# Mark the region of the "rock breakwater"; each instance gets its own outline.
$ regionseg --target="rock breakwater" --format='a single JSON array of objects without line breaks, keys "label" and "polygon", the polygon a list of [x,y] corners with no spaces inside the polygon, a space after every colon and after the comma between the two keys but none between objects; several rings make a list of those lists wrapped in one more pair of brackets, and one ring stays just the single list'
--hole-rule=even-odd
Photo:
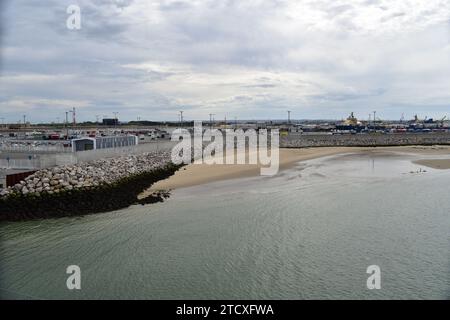
[{"label": "rock breakwater", "polygon": [[425,145],[450,145],[450,132],[443,132],[441,133],[419,133],[397,134],[361,134],[327,135],[310,135],[292,134],[286,137],[280,138],[280,147],[289,148],[320,147],[333,147],[337,146],[362,147],[389,146]]},{"label": "rock breakwater", "polygon": [[39,170],[14,186],[2,190],[0,194],[0,220],[16,220],[77,215],[115,210],[126,207],[132,204],[138,203],[137,195],[154,183],[173,174],[181,166],[172,164],[170,160],[170,152],[165,151],[98,160],[91,162]]}]

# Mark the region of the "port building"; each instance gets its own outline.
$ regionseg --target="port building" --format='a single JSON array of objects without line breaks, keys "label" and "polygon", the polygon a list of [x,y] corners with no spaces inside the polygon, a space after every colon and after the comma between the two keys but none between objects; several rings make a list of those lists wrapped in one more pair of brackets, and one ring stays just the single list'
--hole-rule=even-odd
[{"label": "port building", "polygon": [[120,136],[98,137],[85,137],[72,140],[72,151],[74,152],[92,150],[112,148],[134,146],[138,144],[138,137],[133,135],[129,135],[127,136]]}]

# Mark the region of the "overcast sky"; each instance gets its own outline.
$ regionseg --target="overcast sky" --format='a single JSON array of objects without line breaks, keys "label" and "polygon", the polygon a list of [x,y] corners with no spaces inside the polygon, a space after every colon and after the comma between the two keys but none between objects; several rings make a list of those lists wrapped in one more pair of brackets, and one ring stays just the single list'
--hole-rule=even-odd
[{"label": "overcast sky", "polygon": [[[63,120],[68,109],[77,106],[78,121],[95,120],[97,115],[112,117],[115,111],[121,120],[178,120],[178,110],[184,110],[185,119],[209,119],[208,113],[214,113],[216,119],[270,119],[286,118],[288,110],[292,110],[291,117],[297,119],[313,118],[340,119],[354,111],[357,117],[365,119],[375,109],[380,118],[400,119],[403,112],[407,120],[417,113],[421,117],[442,117],[450,112],[450,0],[307,0],[302,1],[268,0],[261,1],[141,0],[1,0],[0,118],[17,123],[24,113],[32,122]],[[73,3],[81,7],[81,30],[70,30],[66,27],[67,7]]]}]

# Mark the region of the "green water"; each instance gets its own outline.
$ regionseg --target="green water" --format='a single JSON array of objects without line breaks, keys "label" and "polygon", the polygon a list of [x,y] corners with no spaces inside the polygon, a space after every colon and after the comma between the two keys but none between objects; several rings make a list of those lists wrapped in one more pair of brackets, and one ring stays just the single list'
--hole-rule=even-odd
[{"label": "green water", "polygon": [[[0,293],[2,298],[147,299],[370,299],[450,299],[450,170],[409,173],[421,168],[411,163],[412,156],[374,155],[368,154],[331,157],[305,162],[274,177],[259,177],[221,182],[177,190],[167,202],[143,206],[135,206],[119,211],[82,217],[9,223],[1,225],[0,272]],[[65,269],[70,265],[78,265],[81,269],[81,290],[67,290]],[[366,268],[374,264],[381,267],[381,290],[368,290]]]}]

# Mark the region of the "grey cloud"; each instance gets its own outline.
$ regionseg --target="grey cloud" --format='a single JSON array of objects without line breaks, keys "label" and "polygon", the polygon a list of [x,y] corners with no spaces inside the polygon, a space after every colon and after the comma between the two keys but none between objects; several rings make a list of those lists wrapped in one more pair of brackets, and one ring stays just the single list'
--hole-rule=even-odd
[{"label": "grey cloud", "polygon": [[379,20],[382,22],[386,22],[396,18],[402,17],[406,15],[404,12],[395,12],[397,13],[393,13],[385,17],[383,17]]},{"label": "grey cloud", "polygon": [[[444,23],[439,22],[448,7],[439,7],[430,0],[418,16],[393,5],[383,8],[380,1],[336,5],[334,1],[316,1],[305,9],[318,10],[318,20],[304,24],[309,12],[291,11],[290,6],[301,2],[291,1],[263,1],[259,3],[236,1],[214,1],[199,3],[188,1],[161,1],[155,7],[142,0],[78,0],[82,10],[82,30],[73,32],[65,28],[66,8],[73,0],[49,0],[37,2],[21,0],[0,1],[0,18],[1,72],[8,81],[0,79],[2,101],[36,101],[36,106],[32,110],[35,119],[45,120],[51,107],[43,105],[46,101],[83,101],[88,104],[79,115],[91,119],[109,108],[120,112],[123,118],[135,119],[134,113],[153,119],[174,116],[181,107],[191,114],[200,117],[213,105],[217,113],[235,112],[239,117],[255,112],[265,118],[276,114],[285,107],[312,115],[337,115],[342,113],[342,105],[363,112],[374,105],[396,114],[402,105],[406,109],[418,102],[432,113],[442,112],[440,101],[450,97],[441,88],[450,83],[444,77],[450,70],[448,59],[448,16]],[[375,19],[368,21],[367,29],[382,32],[375,34],[361,32],[361,6],[378,10],[381,14]],[[13,75],[46,75],[60,80],[37,83],[11,81]],[[127,68],[123,65],[144,65],[148,62],[168,66],[167,70]],[[406,22],[383,34],[381,29],[393,18]],[[170,66],[186,66],[182,73]],[[412,32],[408,31],[409,25],[418,27]],[[15,117],[12,111],[6,117]]]},{"label": "grey cloud", "polygon": [[247,88],[274,88],[278,86],[274,84],[252,84],[250,85],[245,85],[242,87]]}]

